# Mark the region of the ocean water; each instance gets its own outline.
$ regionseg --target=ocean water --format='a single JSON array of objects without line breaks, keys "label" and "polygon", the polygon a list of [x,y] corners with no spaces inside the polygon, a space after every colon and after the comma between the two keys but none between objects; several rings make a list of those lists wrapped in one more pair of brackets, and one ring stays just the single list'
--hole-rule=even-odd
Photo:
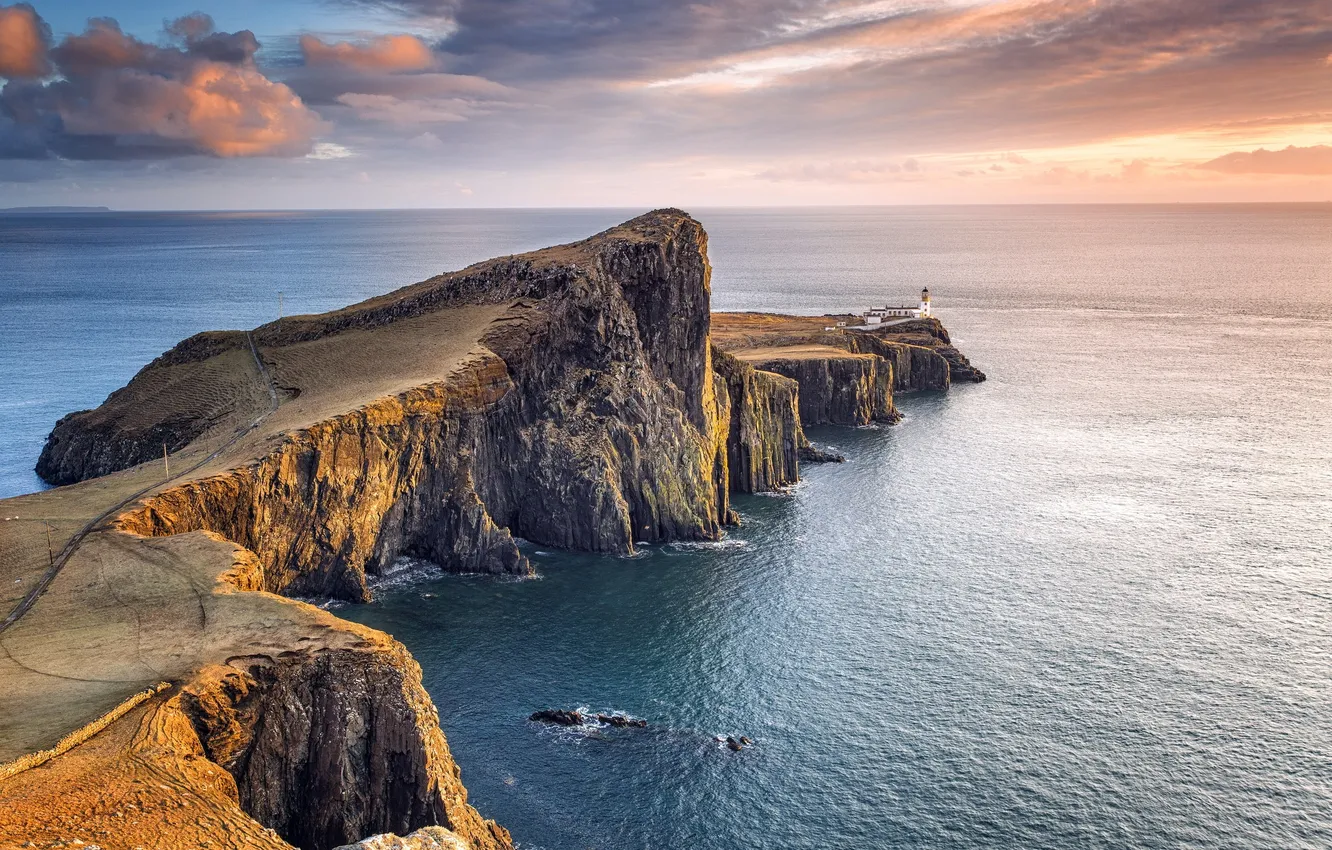
[{"label": "ocean water", "polygon": [[[826,312],[909,298],[926,284],[955,341],[991,380],[900,400],[906,419],[891,429],[817,429],[812,437],[847,454],[847,464],[810,467],[791,493],[736,500],[745,523],[719,546],[652,546],[631,560],[528,549],[543,577],[525,582],[456,575],[395,588],[339,614],[393,632],[418,658],[475,806],[510,828],[523,848],[704,848],[1283,848],[1332,847],[1332,317],[1332,206],[1253,207],[908,208],[795,211],[695,210],[711,234],[715,308]],[[152,356],[195,329],[252,325],[275,316],[279,288],[290,312],[324,309],[484,257],[577,238],[633,214],[611,211],[140,215],[0,221],[0,382],[0,481],[7,495],[36,486],[28,471],[50,422],[67,409],[95,404]],[[536,708],[581,706],[647,718],[648,729],[552,730],[525,721]],[[713,737],[749,735],[754,747],[732,754]]]}]

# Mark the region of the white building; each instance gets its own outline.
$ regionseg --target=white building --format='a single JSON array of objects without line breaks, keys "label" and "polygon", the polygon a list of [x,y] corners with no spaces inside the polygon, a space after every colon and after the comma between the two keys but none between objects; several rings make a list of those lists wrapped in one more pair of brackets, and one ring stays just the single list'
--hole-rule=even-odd
[{"label": "white building", "polygon": [[932,316],[931,300],[928,288],[924,288],[922,292],[919,307],[901,306],[896,307],[888,306],[870,309],[862,314],[867,325],[880,324],[886,319],[928,318]]}]

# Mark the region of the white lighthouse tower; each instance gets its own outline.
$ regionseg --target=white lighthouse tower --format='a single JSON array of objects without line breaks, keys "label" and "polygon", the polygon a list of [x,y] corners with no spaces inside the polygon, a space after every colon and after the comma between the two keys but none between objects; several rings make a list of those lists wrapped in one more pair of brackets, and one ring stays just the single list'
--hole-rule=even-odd
[{"label": "white lighthouse tower", "polygon": [[918,315],[922,318],[927,318],[932,316],[931,302],[930,295],[928,288],[924,288],[922,291],[919,311]]}]

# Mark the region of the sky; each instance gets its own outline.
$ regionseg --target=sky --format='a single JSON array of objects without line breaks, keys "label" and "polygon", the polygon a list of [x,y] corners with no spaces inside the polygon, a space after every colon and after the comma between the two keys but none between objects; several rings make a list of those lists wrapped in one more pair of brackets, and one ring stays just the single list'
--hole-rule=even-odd
[{"label": "sky", "polygon": [[1332,201],[1332,0],[563,0],[211,0],[60,0],[6,5],[0,4],[0,205],[104,205],[122,209],[221,209],[646,206],[1107,202]]}]

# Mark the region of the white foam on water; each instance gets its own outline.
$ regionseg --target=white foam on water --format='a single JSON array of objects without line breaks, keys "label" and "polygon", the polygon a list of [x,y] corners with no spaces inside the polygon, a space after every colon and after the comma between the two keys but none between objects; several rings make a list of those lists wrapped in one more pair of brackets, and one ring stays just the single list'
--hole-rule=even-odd
[{"label": "white foam on water", "polygon": [[677,541],[669,544],[670,548],[679,551],[736,551],[750,549],[750,544],[747,540],[736,538],[727,537],[717,541]]},{"label": "white foam on water", "polygon": [[445,573],[443,568],[433,562],[422,559],[406,557],[399,557],[393,561],[385,572],[377,575],[367,575],[367,587],[374,593],[403,589],[423,582],[441,578]]}]

